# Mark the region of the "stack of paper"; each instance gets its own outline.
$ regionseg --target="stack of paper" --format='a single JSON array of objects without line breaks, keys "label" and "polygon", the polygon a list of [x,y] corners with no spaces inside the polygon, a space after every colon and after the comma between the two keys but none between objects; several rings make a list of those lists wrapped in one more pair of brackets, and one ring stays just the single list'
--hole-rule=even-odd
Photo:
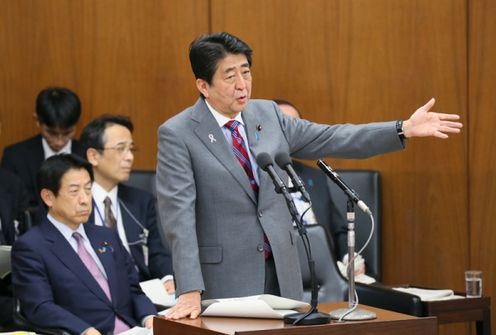
[{"label": "stack of paper", "polygon": [[175,295],[173,294],[169,295],[166,291],[162,282],[158,279],[153,279],[146,281],[140,282],[141,288],[145,294],[153,303],[153,304],[168,307],[174,306],[176,302]]},{"label": "stack of paper", "polygon": [[286,315],[298,312],[306,311],[311,307],[308,303],[267,294],[265,295],[260,295],[244,297],[206,300],[201,303],[204,308],[202,316],[240,317],[257,318],[282,319]]},{"label": "stack of paper", "polygon": [[2,278],[7,274],[11,272],[11,246],[5,245],[0,245],[0,278]]}]

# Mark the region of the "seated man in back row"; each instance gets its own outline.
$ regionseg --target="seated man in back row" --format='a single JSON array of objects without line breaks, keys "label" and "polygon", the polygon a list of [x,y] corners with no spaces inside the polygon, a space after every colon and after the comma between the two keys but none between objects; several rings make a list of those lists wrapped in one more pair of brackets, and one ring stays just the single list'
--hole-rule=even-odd
[{"label": "seated man in back row", "polygon": [[169,293],[174,293],[174,285],[172,275],[172,263],[169,251],[160,235],[158,228],[155,199],[152,194],[136,188],[121,184],[129,179],[134,160],[135,147],[132,135],[134,125],[128,117],[116,115],[103,115],[93,120],[84,128],[80,138],[80,143],[86,159],[92,164],[95,180],[92,187],[94,210],[88,223],[109,227],[116,230],[124,246],[130,253],[139,271],[141,281],[153,279],[161,279],[165,289]]},{"label": "seated man in back row", "polygon": [[39,191],[36,187],[36,175],[43,161],[53,155],[63,153],[72,153],[79,154],[79,145],[77,141],[73,139],[76,131],[76,126],[79,120],[81,112],[81,105],[79,97],[73,92],[67,88],[55,87],[51,87],[41,91],[38,95],[36,101],[36,112],[33,116],[40,130],[40,134],[26,140],[11,145],[5,148],[2,159],[1,166],[15,174],[22,180],[28,192],[29,200],[29,205],[34,207],[41,205],[39,197]]},{"label": "seated man in back row", "polygon": [[92,199],[91,190],[93,179],[91,167],[88,163],[73,155],[61,154],[47,159],[42,165],[38,174],[38,185],[41,197],[48,210],[48,214],[39,225],[31,229],[15,242],[12,252],[12,278],[14,294],[20,301],[22,311],[28,320],[37,326],[64,329],[73,334],[91,335],[112,333],[117,334],[137,325],[143,325],[150,329],[156,309],[139,287],[138,274],[131,259],[121,243],[115,231],[104,227],[83,224],[88,220],[92,207]]}]

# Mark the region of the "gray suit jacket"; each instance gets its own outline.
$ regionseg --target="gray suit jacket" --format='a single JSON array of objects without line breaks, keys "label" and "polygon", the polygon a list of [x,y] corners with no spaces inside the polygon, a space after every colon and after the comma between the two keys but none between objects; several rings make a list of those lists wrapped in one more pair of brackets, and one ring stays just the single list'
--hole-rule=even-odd
[{"label": "gray suit jacket", "polygon": [[[171,248],[178,295],[191,290],[204,290],[203,298],[219,298],[260,294],[264,293],[265,265],[262,245],[264,232],[270,240],[282,297],[298,299],[302,298],[302,283],[292,222],[283,197],[275,193],[271,179],[264,171],[259,171],[260,180],[258,200],[251,188],[246,174],[236,159],[221,130],[203,100],[199,99],[196,104],[165,122],[159,129],[157,180],[158,207],[166,237]],[[395,122],[377,123],[365,125],[321,125],[286,116],[280,112],[274,102],[261,100],[251,100],[242,114],[250,150],[255,157],[263,151],[273,156],[280,151],[285,151],[295,158],[314,159],[329,156],[348,158],[363,158],[404,148],[395,130]],[[286,174],[276,167],[282,178],[287,179]]]}]

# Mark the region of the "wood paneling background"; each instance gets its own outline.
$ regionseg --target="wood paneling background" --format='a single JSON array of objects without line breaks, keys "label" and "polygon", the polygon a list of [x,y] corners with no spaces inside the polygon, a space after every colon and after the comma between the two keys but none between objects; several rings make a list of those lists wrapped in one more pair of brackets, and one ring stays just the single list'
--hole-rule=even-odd
[{"label": "wood paneling background", "polygon": [[[284,98],[293,101],[308,119],[328,123],[361,123],[382,120],[406,119],[413,111],[433,96],[437,99],[435,110],[460,114],[466,126],[462,134],[453,136],[449,140],[417,139],[408,142],[406,151],[360,161],[327,160],[332,166],[343,168],[371,168],[381,171],[383,194],[383,250],[384,282],[389,283],[407,283],[464,290],[463,271],[471,267],[484,270],[484,291],[496,297],[496,275],[493,218],[496,212],[490,201],[496,198],[492,132],[496,102],[494,95],[496,50],[492,38],[496,32],[496,0],[373,0],[208,0],[0,0],[0,148],[37,133],[32,118],[35,97],[39,90],[50,85],[68,86],[79,94],[83,103],[83,114],[79,129],[90,119],[103,113],[131,114],[136,126],[135,139],[140,150],[136,158],[136,168],[155,168],[156,130],[163,121],[193,103],[198,96],[187,58],[189,43],[198,35],[212,31],[229,31],[247,41],[254,50],[254,98]],[[442,334],[466,334],[469,327],[463,325],[443,328]]]},{"label": "wood paneling background", "polygon": [[55,85],[66,86],[77,92],[81,99],[83,108],[79,131],[91,118],[104,113],[117,113],[131,116],[135,124],[134,138],[139,149],[136,159],[136,167],[155,167],[157,127],[164,121],[195,100],[198,94],[194,85],[187,54],[188,47],[192,40],[209,29],[208,2],[192,0],[178,1],[148,0],[22,0],[16,1],[2,0],[0,16],[0,43],[2,51],[0,57],[0,120],[1,124],[0,147],[16,142],[36,133],[37,129],[32,119],[36,95],[42,88]]}]

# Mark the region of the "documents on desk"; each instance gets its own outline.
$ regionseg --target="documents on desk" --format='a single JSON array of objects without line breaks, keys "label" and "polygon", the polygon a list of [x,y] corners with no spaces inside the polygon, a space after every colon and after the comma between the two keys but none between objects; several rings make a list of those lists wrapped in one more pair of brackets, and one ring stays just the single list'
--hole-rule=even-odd
[{"label": "documents on desk", "polygon": [[0,278],[2,278],[7,274],[11,272],[11,246],[7,245],[0,245]]},{"label": "documents on desk", "polygon": [[243,297],[220,299],[203,300],[201,306],[205,308],[201,315],[206,316],[235,317],[258,318],[281,319],[286,315],[297,312],[306,312],[311,307],[308,303],[267,294],[259,295]]},{"label": "documents on desk", "polygon": [[119,334],[122,335],[153,335],[153,329],[143,328],[145,327],[138,327],[136,326]]},{"label": "documents on desk", "polygon": [[151,300],[153,304],[168,307],[174,306],[176,302],[175,295],[173,294],[169,295],[165,289],[163,284],[160,279],[153,279],[146,281],[140,282],[141,288],[147,297]]},{"label": "documents on desk", "polygon": [[419,297],[423,301],[436,301],[441,300],[460,299],[465,298],[462,296],[454,295],[454,291],[449,289],[427,289],[412,287],[398,287],[393,289],[395,290],[415,295]]}]

